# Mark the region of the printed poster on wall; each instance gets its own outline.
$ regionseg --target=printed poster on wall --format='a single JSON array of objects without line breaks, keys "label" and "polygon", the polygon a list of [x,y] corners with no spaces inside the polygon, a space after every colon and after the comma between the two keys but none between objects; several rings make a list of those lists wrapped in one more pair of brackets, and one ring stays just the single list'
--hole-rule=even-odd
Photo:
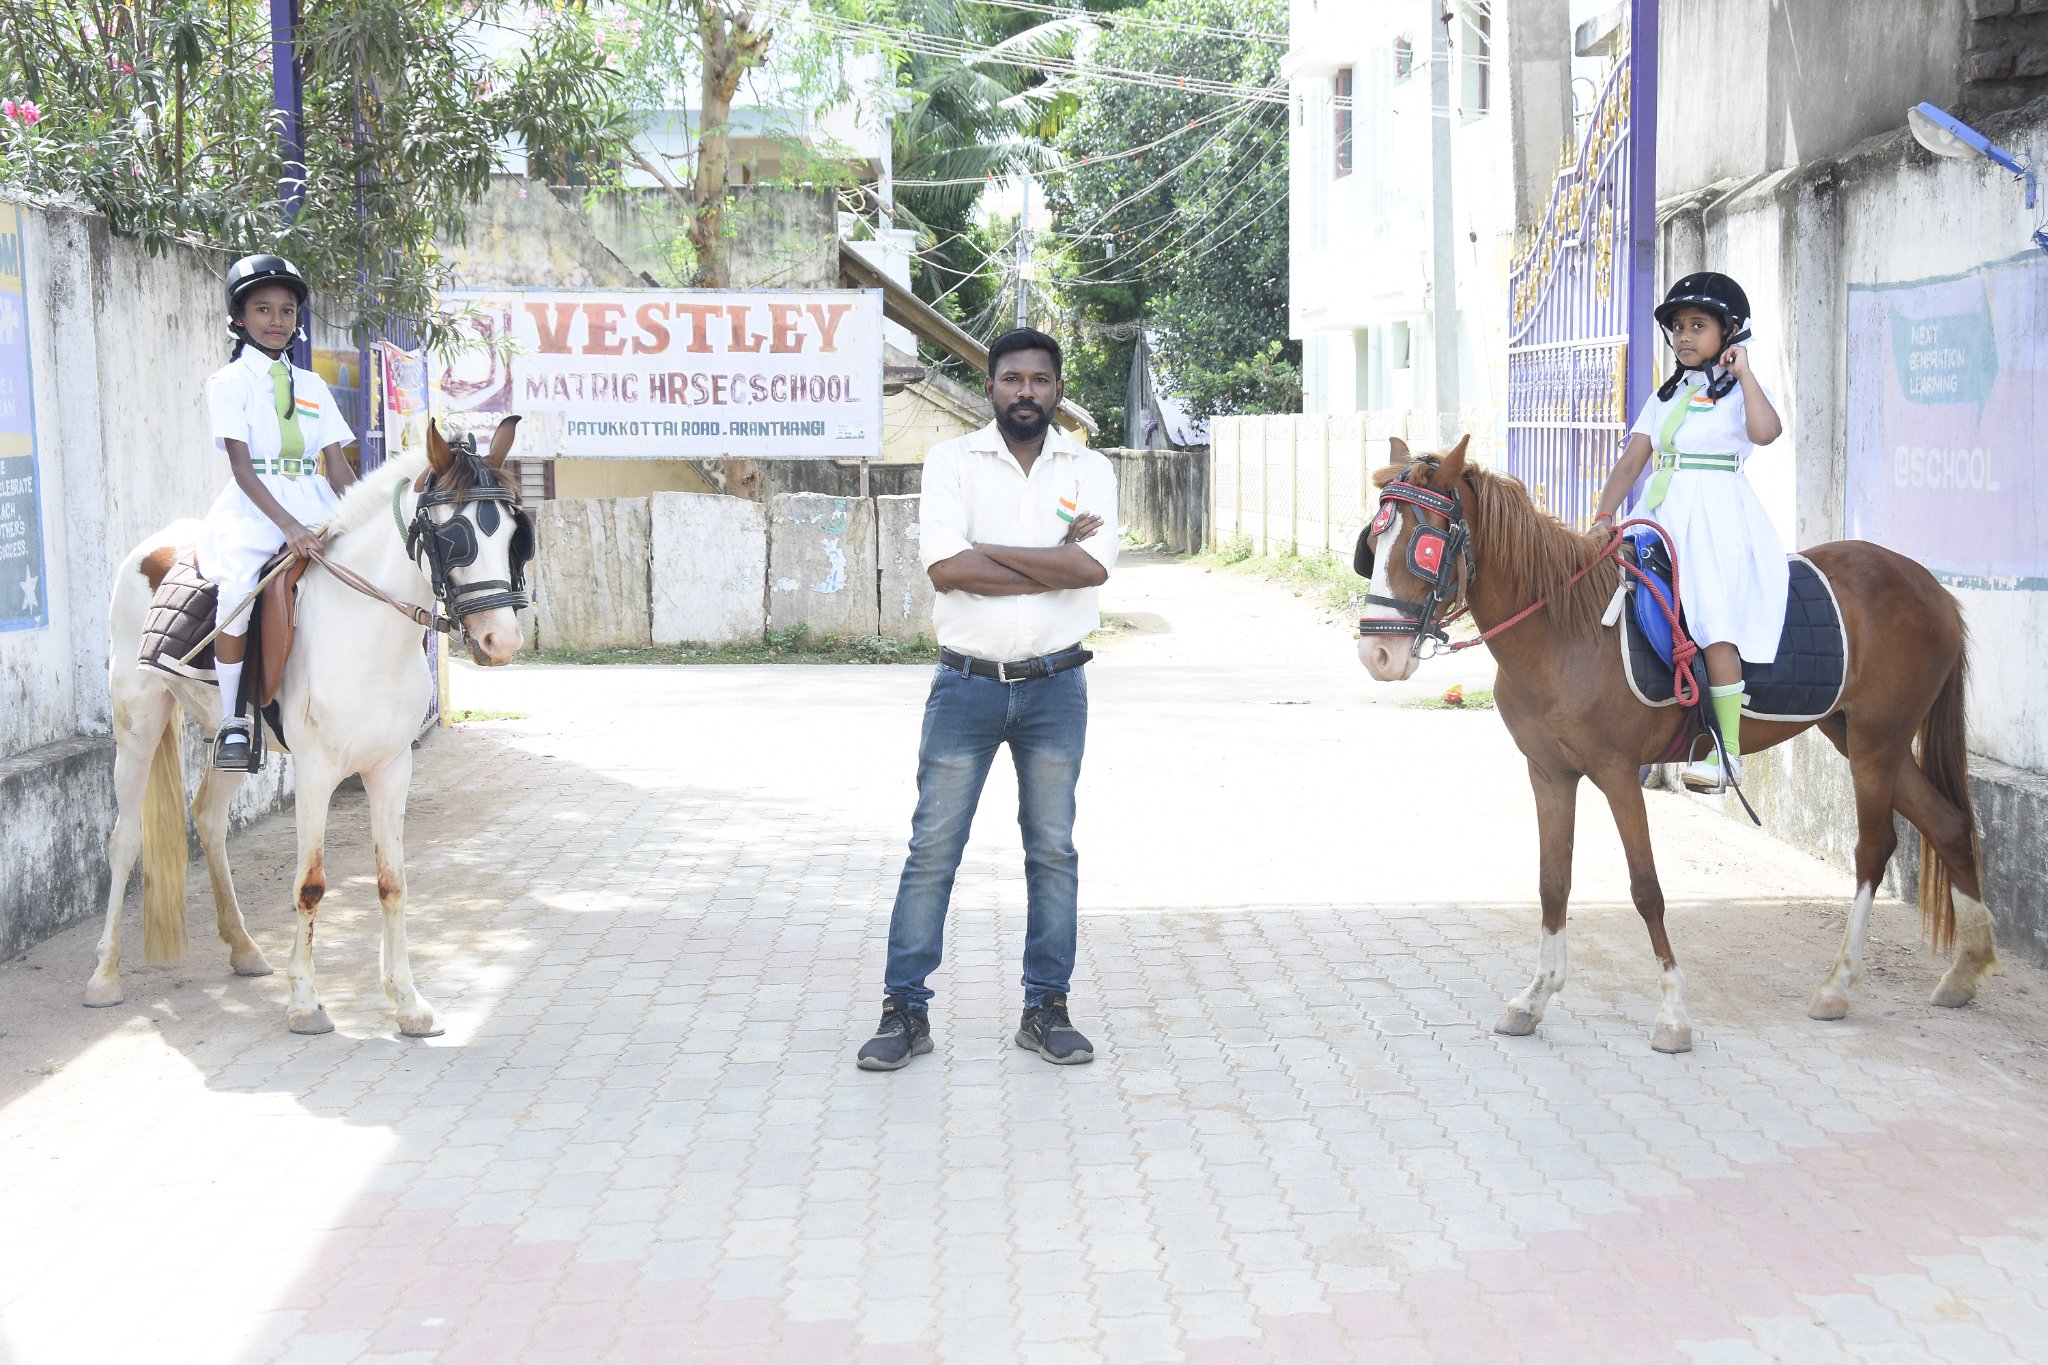
[{"label": "printed poster on wall", "polygon": [[464,291],[446,295],[450,307],[474,309],[484,345],[433,361],[434,385],[447,411],[463,428],[462,415],[553,414],[559,419],[561,455],[585,458],[881,458],[882,448],[883,315],[880,291],[715,291],[652,290]]},{"label": "printed poster on wall", "polygon": [[23,222],[18,205],[0,201],[0,632],[37,628],[48,625],[47,591],[36,454],[26,300]]},{"label": "printed poster on wall", "polygon": [[2032,253],[1958,276],[1884,285],[1851,285],[1849,299],[1846,507],[1848,536],[1877,542],[1912,557],[1955,586],[2010,590],[2048,590],[2048,481],[2038,435],[2048,409],[2048,257]]}]

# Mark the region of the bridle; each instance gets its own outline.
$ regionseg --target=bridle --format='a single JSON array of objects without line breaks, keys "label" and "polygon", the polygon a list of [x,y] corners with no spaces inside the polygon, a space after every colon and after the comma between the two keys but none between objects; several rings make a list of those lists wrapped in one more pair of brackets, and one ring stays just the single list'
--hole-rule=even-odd
[{"label": "bridle", "polygon": [[[1360,619],[1359,635],[1409,635],[1420,658],[1428,658],[1438,651],[1425,648],[1425,641],[1440,647],[1450,644],[1446,626],[1467,610],[1462,606],[1439,619],[1438,611],[1464,598],[1478,570],[1460,500],[1455,491],[1447,493],[1410,481],[1406,471],[1384,486],[1376,514],[1360,538],[1354,556],[1354,570],[1369,580],[1373,577],[1374,542],[1395,524],[1402,504],[1445,519],[1446,525],[1440,529],[1422,518],[1408,541],[1407,569],[1427,588],[1421,602],[1367,593],[1367,604],[1393,608],[1400,615]],[[1431,456],[1417,456],[1413,462],[1433,471],[1439,462]]]},{"label": "bridle", "polygon": [[[392,517],[410,558],[428,578],[443,613],[394,597],[361,575],[314,550],[310,557],[350,588],[386,604],[425,629],[460,635],[475,657],[483,657],[462,618],[466,615],[508,606],[516,611],[531,604],[525,589],[525,569],[535,555],[536,541],[532,519],[519,504],[516,493],[475,453],[473,438],[463,437],[449,447],[457,460],[466,461],[470,487],[460,492],[437,487],[444,474],[423,473],[415,487],[420,497],[410,526],[400,510],[407,481],[399,479],[392,489]],[[487,536],[496,532],[501,515],[512,518],[514,532],[508,555],[510,579],[456,583],[449,571],[474,563],[479,547],[478,527]],[[447,521],[436,522],[427,512],[438,505],[454,508]],[[499,512],[500,503],[508,505],[509,513]]]},{"label": "bridle", "polygon": [[[411,524],[403,528],[408,555],[429,579],[435,596],[457,629],[468,637],[461,620],[467,615],[507,607],[517,610],[531,605],[525,586],[525,569],[535,555],[534,524],[512,488],[474,451],[474,439],[466,436],[451,444],[451,454],[467,470],[469,487],[462,489],[460,479],[449,479],[456,487],[447,489],[438,486],[457,469],[426,475]],[[514,528],[508,556],[510,579],[457,582],[450,571],[475,563],[481,538],[496,534],[501,517],[510,517]],[[453,509],[445,520],[434,520],[429,511],[440,506]]]}]

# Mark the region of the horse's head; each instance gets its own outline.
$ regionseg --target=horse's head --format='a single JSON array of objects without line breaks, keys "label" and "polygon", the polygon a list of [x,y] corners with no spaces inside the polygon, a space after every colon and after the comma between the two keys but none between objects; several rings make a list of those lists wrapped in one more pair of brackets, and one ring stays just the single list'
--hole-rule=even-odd
[{"label": "horse's head", "polygon": [[1442,626],[1454,603],[1463,598],[1471,573],[1470,530],[1464,516],[1472,501],[1465,483],[1468,436],[1445,454],[1412,456],[1400,438],[1392,439],[1393,464],[1373,476],[1382,493],[1375,516],[1360,535],[1353,568],[1370,582],[1357,648],[1360,660],[1377,681],[1400,681],[1412,676],[1424,655],[1418,644],[1426,638],[1441,644],[1446,638]]},{"label": "horse's head", "polygon": [[450,444],[433,423],[428,426],[428,466],[417,485],[418,507],[408,533],[407,550],[427,576],[446,615],[458,623],[473,659],[484,666],[507,664],[523,646],[523,631],[515,612],[528,605],[524,573],[535,552],[535,529],[504,469],[520,418],[508,416],[496,427],[486,456],[476,455],[473,437]]}]

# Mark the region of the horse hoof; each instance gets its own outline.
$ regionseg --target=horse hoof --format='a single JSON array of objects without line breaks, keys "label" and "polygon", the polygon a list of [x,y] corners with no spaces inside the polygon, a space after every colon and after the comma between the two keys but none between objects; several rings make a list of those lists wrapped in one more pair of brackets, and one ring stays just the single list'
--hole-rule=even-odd
[{"label": "horse hoof", "polygon": [[230,964],[235,975],[246,977],[259,977],[272,974],[273,969],[259,948],[252,948],[231,953]]},{"label": "horse hoof", "polygon": [[1512,1036],[1529,1036],[1535,1032],[1539,1021],[1538,1016],[1525,1008],[1511,1007],[1500,1019],[1493,1028],[1496,1033]]},{"label": "horse hoof", "polygon": [[1843,1019],[1849,1013],[1849,1002],[1846,996],[1822,990],[1817,991],[1810,1004],[1808,1012],[1809,1018],[1820,1021],[1833,1021]]},{"label": "horse hoof", "polygon": [[413,1038],[429,1038],[441,1036],[446,1030],[438,1025],[432,1013],[422,1016],[411,1018],[401,1016],[399,1020],[399,1032],[401,1036]]},{"label": "horse hoof", "polygon": [[318,1035],[332,1032],[334,1028],[323,1007],[316,1007],[310,1011],[296,1012],[289,1012],[287,1018],[288,1030],[296,1034],[309,1035]]},{"label": "horse hoof", "polygon": [[118,1005],[124,1002],[124,992],[118,978],[109,980],[95,977],[87,985],[83,1002],[86,1007],[101,1008]]},{"label": "horse hoof", "polygon": [[1975,992],[1944,979],[1936,988],[1930,998],[1930,1003],[1935,1006],[1946,1008],[1957,1008],[1968,1005],[1973,1001]]},{"label": "horse hoof", "polygon": [[1660,1024],[1654,1032],[1652,1044],[1654,1051],[1667,1054],[1681,1054],[1692,1050],[1692,1031],[1689,1025]]}]

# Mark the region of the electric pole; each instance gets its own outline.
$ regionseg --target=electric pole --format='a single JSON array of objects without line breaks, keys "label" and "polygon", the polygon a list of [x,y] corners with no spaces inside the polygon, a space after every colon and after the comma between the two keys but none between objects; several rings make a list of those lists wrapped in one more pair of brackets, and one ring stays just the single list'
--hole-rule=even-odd
[{"label": "electric pole", "polygon": [[1023,181],[1023,196],[1018,235],[1017,263],[1018,277],[1018,292],[1014,327],[1021,328],[1027,327],[1030,256],[1030,201],[1032,189],[1032,177],[1026,169]]},{"label": "electric pole", "polygon": [[1431,229],[1433,250],[1432,309],[1434,403],[1439,414],[1454,413],[1459,409],[1457,303],[1455,271],[1452,114],[1450,25],[1455,21],[1455,11],[1443,0],[1426,0],[1432,27],[1430,74],[1432,183]]}]

